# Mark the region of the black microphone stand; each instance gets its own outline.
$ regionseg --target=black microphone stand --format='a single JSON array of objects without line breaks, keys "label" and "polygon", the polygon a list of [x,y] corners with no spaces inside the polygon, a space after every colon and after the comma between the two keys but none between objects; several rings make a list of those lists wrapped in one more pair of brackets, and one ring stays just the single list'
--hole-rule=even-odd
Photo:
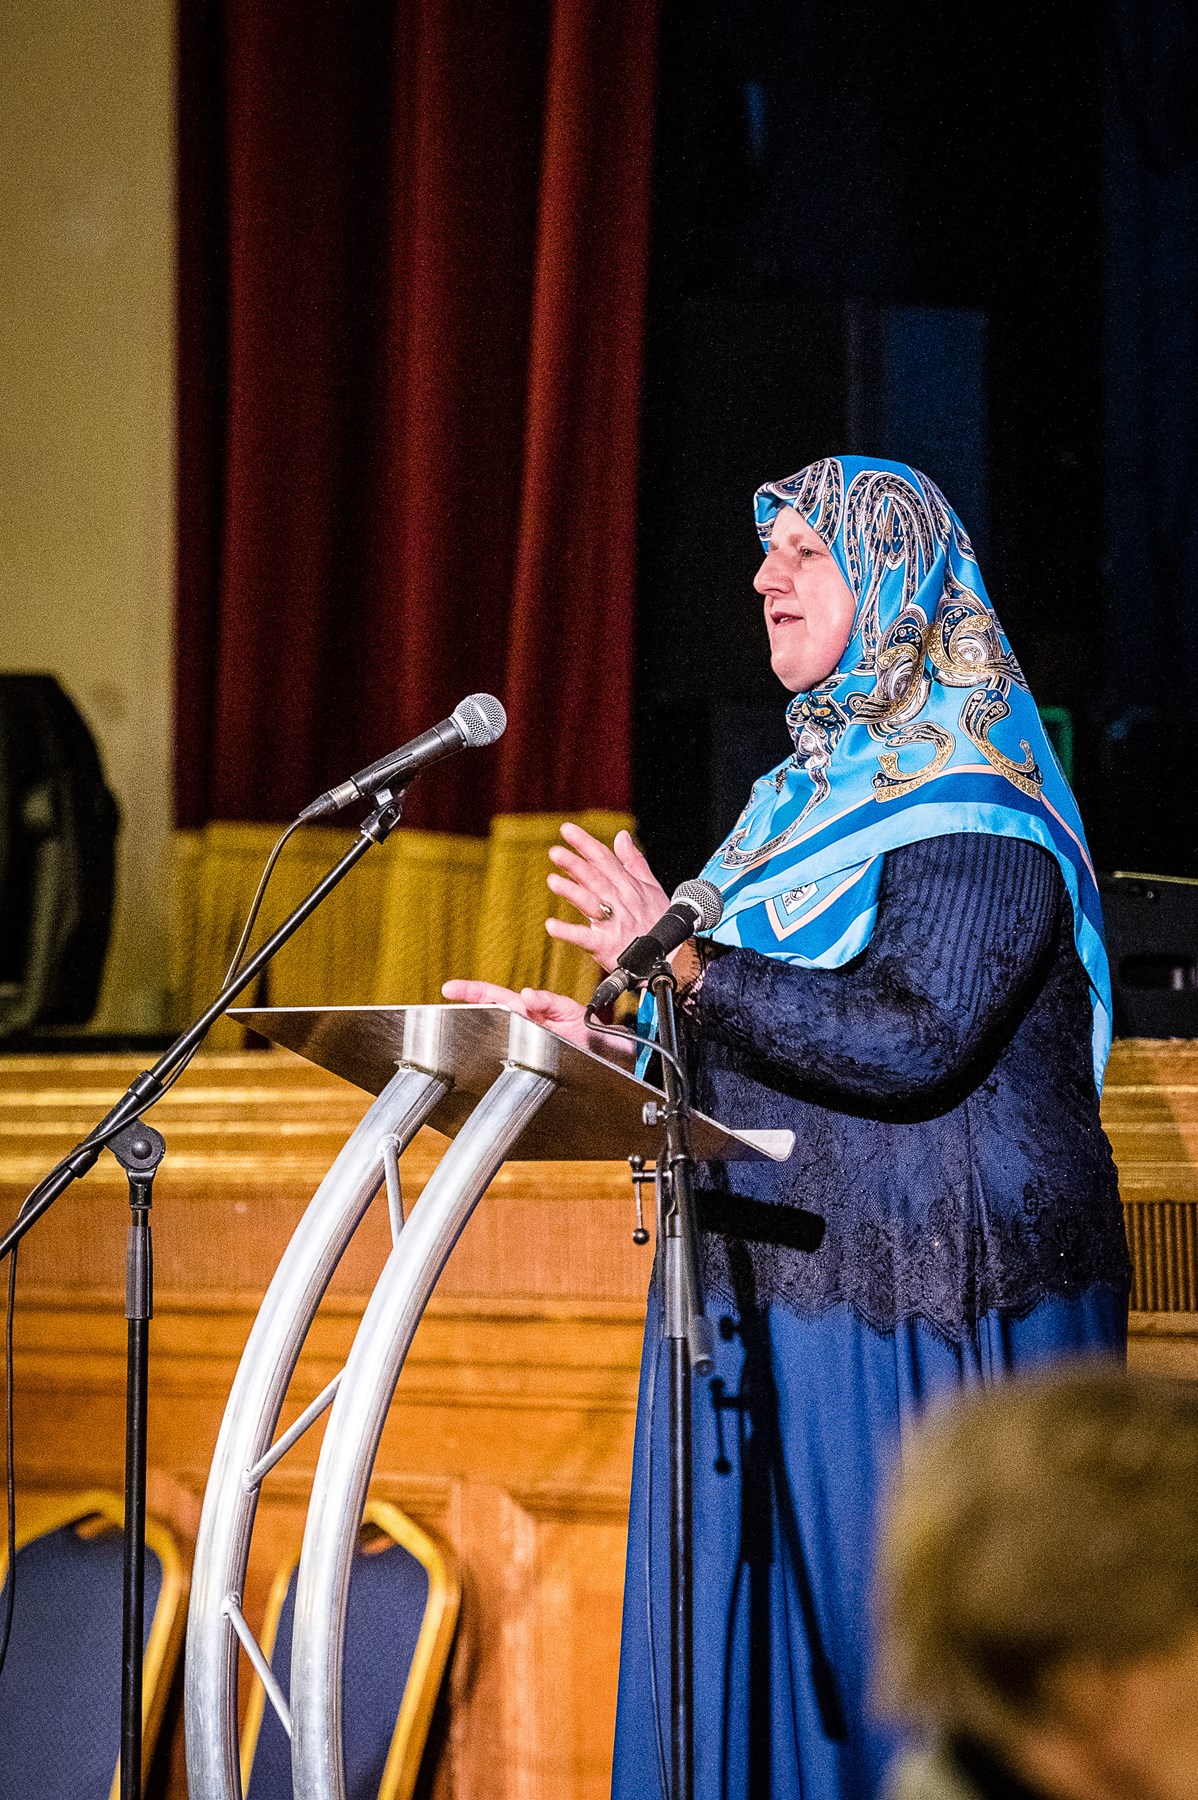
[{"label": "black microphone stand", "polygon": [[153,1178],[166,1149],[161,1134],[143,1124],[140,1117],[164,1092],[213,1024],[371,847],[384,841],[400,820],[405,792],[373,794],[374,808],[360,824],[354,843],[249,960],[228,981],[204,1013],[175,1040],[150,1069],[139,1074],[119,1102],[30,1195],[13,1226],[0,1239],[0,1262],[72,1182],[88,1172],[108,1146],[127,1173],[132,1216],[126,1267],[127,1362],[120,1785],[120,1800],[141,1800],[142,1697],[144,1653],[144,1597],[148,1354],[152,1296],[152,1252],[149,1220]]},{"label": "black microphone stand", "polygon": [[122,1129],[108,1146],[126,1171],[131,1212],[126,1261],[127,1360],[123,1595],[122,1622],[122,1694],[120,1759],[122,1800],[128,1795],[138,1800],[142,1789],[142,1715],[143,1691],[146,1476],[147,1452],[149,1323],[153,1308],[152,1242],[149,1219],[154,1175],[166,1151],[163,1135],[139,1121]]},{"label": "black microphone stand", "polygon": [[680,1071],[676,1011],[676,980],[668,962],[662,961],[650,975],[647,985],[656,1002],[666,1108],[661,1120],[665,1129],[665,1156],[658,1186],[659,1281],[663,1299],[664,1333],[669,1345],[670,1437],[671,1800],[694,1800],[694,1772],[692,1452],[692,1375],[709,1375],[714,1363],[713,1334],[705,1314],[693,1195],[693,1159],[690,1146],[689,1099]]}]

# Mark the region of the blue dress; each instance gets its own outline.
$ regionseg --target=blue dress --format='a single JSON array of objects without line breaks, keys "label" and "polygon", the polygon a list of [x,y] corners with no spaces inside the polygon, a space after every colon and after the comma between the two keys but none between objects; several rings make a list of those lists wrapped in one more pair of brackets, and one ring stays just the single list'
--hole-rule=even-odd
[{"label": "blue dress", "polygon": [[[718,1325],[715,1375],[693,1387],[697,1800],[869,1800],[879,1792],[895,1739],[870,1716],[869,1598],[877,1511],[907,1423],[935,1397],[1064,1355],[1123,1352],[1129,1269],[1113,1160],[1100,1124],[1092,1071],[1090,990],[1075,948],[1069,899],[1054,858],[1029,841],[974,833],[921,840],[886,855],[875,930],[865,952],[846,968],[804,969],[742,948],[711,947],[687,1026],[697,1105],[734,1126],[791,1126],[797,1150],[788,1164],[707,1165],[697,1172],[709,1312]],[[612,1800],[664,1800],[669,1737],[668,1368],[656,1291],[650,1295],[635,1450]]]}]

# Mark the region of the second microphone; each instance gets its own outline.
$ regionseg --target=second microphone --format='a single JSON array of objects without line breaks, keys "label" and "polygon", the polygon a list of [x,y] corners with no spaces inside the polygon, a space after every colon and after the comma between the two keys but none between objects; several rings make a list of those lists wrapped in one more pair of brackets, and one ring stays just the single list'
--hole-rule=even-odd
[{"label": "second microphone", "polygon": [[648,977],[656,967],[698,931],[711,929],[719,922],[723,911],[722,895],[712,883],[697,879],[684,882],[675,890],[669,907],[649,932],[635,939],[621,952],[616,969],[598,984],[589,1007],[599,1010],[613,1003],[619,996]]}]

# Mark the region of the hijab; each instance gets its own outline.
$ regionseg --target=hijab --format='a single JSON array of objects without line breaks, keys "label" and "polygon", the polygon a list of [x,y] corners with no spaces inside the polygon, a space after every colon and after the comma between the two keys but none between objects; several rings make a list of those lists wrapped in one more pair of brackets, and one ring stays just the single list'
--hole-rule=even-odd
[{"label": "hijab", "polygon": [[1091,985],[1095,1082],[1100,1086],[1111,1038],[1111,998],[1098,891],[1078,809],[1017,661],[990,602],[970,540],[959,518],[931,479],[905,464],[841,455],[819,460],[788,479],[763,485],[755,496],[756,525],[765,550],[780,507],[793,506],[827,545],[857,602],[851,635],[836,671],[787,706],[793,754],[754,784],[741,817],[700,874],[721,889],[725,912],[710,937],[800,966],[834,968],[861,954],[874,931],[884,854],[909,843],[948,834],[982,832],[1036,842],[1056,859],[1071,900],[1076,947]]}]

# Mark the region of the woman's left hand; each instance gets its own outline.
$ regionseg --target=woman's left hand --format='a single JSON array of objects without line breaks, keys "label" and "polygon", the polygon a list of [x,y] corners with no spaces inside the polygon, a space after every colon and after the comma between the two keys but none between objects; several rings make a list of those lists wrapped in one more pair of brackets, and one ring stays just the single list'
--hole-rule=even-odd
[{"label": "woman's left hand", "polygon": [[574,943],[589,952],[607,972],[615,968],[621,951],[635,938],[650,930],[669,905],[669,898],[627,831],[618,832],[612,849],[575,824],[567,823],[560,830],[568,848],[553,846],[548,853],[557,870],[546,878],[549,888],[586,916],[586,925],[549,918],[545,928],[551,936]]}]

